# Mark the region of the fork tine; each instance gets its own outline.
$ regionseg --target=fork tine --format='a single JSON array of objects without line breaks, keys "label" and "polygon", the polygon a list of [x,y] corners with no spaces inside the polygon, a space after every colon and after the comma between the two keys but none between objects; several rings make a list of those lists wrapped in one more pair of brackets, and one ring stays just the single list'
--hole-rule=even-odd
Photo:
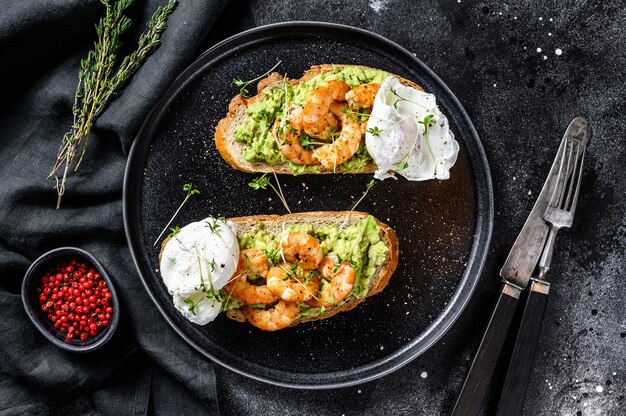
[{"label": "fork tine", "polygon": [[575,172],[577,175],[576,186],[572,202],[571,208],[569,209],[570,215],[574,215],[576,209],[579,193],[582,177],[586,149],[586,145],[582,145],[582,153],[580,159],[580,163],[577,170]]},{"label": "fork tine", "polygon": [[[563,152],[561,157],[559,169],[557,177],[556,184],[554,191],[551,197],[549,205],[555,207],[559,207],[564,194],[564,190],[566,183],[568,175],[569,163],[571,156],[571,142],[565,142]],[[567,168],[564,173],[564,166],[567,159]]]}]

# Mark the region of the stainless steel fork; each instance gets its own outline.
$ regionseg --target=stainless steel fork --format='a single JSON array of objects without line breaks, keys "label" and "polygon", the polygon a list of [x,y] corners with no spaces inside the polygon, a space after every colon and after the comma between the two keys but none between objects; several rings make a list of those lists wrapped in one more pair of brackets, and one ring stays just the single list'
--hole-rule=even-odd
[{"label": "stainless steel fork", "polygon": [[557,180],[558,184],[547,208],[542,218],[550,225],[550,229],[542,255],[538,264],[538,279],[544,279],[550,268],[557,233],[562,228],[567,228],[571,227],[576,208],[580,187],[587,141],[573,140],[563,154],[561,161],[561,167]]},{"label": "stainless steel fork", "polygon": [[522,316],[496,415],[501,416],[517,416],[522,414],[526,392],[530,378],[550,289],[550,283],[545,279],[550,267],[557,233],[562,228],[569,228],[572,224],[580,189],[586,146],[591,134],[591,128],[584,119],[575,119],[580,130],[569,138],[562,153],[554,191],[544,212],[542,218],[549,226],[548,236],[536,268],[538,274],[530,280]]}]

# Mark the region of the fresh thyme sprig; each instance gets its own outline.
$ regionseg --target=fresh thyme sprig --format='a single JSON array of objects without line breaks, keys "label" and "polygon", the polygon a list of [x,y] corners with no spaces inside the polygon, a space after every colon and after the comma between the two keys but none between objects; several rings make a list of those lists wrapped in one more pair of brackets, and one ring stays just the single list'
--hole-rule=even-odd
[{"label": "fresh thyme sprig", "polygon": [[[185,204],[189,199],[192,195],[200,194],[199,190],[193,187],[193,184],[188,183],[183,186],[183,191],[187,193],[184,199],[167,224],[156,239],[153,245],[154,247],[158,242],[159,240],[168,228],[174,219]],[[173,232],[173,236],[177,235],[180,230],[178,226],[174,228],[171,228],[172,232]]]},{"label": "fresh thyme sprig", "polygon": [[[72,172],[76,172],[86,151],[90,131],[95,121],[119,89],[135,72],[143,62],[151,50],[159,44],[161,33],[165,30],[167,17],[172,13],[178,0],[169,0],[167,5],[158,8],[148,23],[144,34],[140,37],[137,48],[134,52],[124,58],[118,68],[114,71],[117,61],[117,54],[122,44],[120,38],[131,24],[131,20],[123,13],[135,0],[100,0],[106,8],[105,16],[101,19],[96,27],[97,39],[93,48],[81,62],[81,67],[72,110],[73,120],[71,130],[64,135],[54,165],[47,179],[55,177],[57,196],[57,209],[60,208],[68,177]],[[81,146],[80,156],[76,164],[74,162]],[[57,175],[63,165],[62,175]]]},{"label": "fresh thyme sprig", "polygon": [[276,194],[288,212],[291,213],[291,211],[285,199],[277,176],[274,171],[274,176],[278,189],[272,184],[270,178],[267,177],[267,173],[263,174],[261,177],[253,179],[253,181],[248,184],[252,189],[257,190],[263,189],[264,191],[269,186]]},{"label": "fresh thyme sprig", "polygon": [[240,93],[244,98],[248,98],[248,94],[249,92],[247,88],[250,84],[254,82],[263,78],[268,75],[282,63],[280,59],[273,67],[263,74],[253,79],[246,81],[237,78],[233,79],[233,85],[240,87]]}]

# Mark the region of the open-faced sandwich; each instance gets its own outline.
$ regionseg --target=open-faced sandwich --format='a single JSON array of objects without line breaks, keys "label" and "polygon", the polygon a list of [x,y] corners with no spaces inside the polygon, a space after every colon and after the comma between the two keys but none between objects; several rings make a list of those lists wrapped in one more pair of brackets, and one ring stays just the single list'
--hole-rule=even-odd
[{"label": "open-faced sandwich", "polygon": [[411,81],[381,70],[358,65],[318,65],[311,68],[299,79],[290,79],[275,72],[260,81],[257,87],[258,94],[248,98],[244,96],[245,89],[231,100],[227,114],[216,127],[215,142],[222,157],[235,168],[247,172],[273,172],[287,174],[354,173],[375,173],[375,178],[382,179],[398,174],[410,180],[447,179],[458,154],[459,146],[450,130],[447,119],[437,106],[436,98]]},{"label": "open-faced sandwich", "polygon": [[249,323],[263,330],[274,331],[303,322],[324,319],[353,308],[367,298],[379,292],[386,286],[398,263],[398,240],[393,230],[370,215],[359,212],[310,212],[284,215],[262,215],[227,219],[210,217],[183,227],[163,242],[160,255],[160,271],[177,310],[193,323],[203,325],[215,319],[221,311],[234,320]]}]

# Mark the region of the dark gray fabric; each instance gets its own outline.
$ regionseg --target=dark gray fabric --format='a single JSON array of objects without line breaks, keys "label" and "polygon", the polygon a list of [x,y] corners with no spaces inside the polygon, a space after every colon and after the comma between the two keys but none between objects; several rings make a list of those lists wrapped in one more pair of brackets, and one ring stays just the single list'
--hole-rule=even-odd
[{"label": "dark gray fabric", "polygon": [[[126,157],[139,126],[155,101],[193,55],[223,7],[223,0],[181,2],[169,19],[160,47],[150,56],[121,94],[102,115],[93,128],[87,153],[78,173],[70,179],[62,210],[55,211],[53,182],[44,180],[52,166],[61,139],[71,124],[71,109],[80,61],[96,40],[94,26],[104,9],[98,0],[66,0],[57,2],[37,1],[5,2],[0,13],[0,176],[0,346],[0,414],[52,414],[77,397],[92,392],[95,403],[103,414],[146,414],[150,403],[149,392],[164,377],[152,382],[153,366],[171,375],[173,379],[185,383],[207,414],[218,414],[214,369],[168,327],[141,287],[124,238],[121,206],[123,177]],[[85,355],[69,354],[48,343],[34,328],[23,310],[19,294],[20,279],[32,260],[47,250],[64,245],[80,246],[95,255],[111,275],[121,296],[121,326],[107,348]],[[125,50],[132,50],[150,14],[166,0],[136,1],[129,11],[134,24],[126,35]],[[115,390],[103,382],[113,372],[133,388]],[[179,390],[172,390],[173,397],[161,388],[159,396],[152,398],[157,409],[160,400],[171,401]]]}]

